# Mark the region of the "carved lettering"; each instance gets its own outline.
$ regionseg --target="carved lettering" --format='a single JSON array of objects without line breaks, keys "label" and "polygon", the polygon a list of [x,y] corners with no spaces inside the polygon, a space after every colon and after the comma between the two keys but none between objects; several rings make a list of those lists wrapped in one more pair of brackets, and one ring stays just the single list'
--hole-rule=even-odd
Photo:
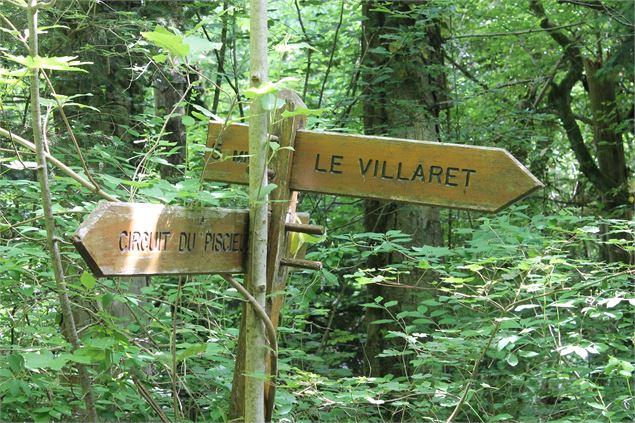
[{"label": "carved lettering", "polygon": [[465,188],[466,188],[469,186],[470,182],[470,176],[472,173],[476,173],[477,171],[473,169],[461,169],[462,172],[466,173],[466,177]]},{"label": "carved lettering", "polygon": [[427,181],[431,184],[433,176],[437,176],[437,183],[439,184],[443,183],[441,181],[441,176],[443,173],[443,168],[439,166],[431,166],[430,169],[429,180]]},{"label": "carved lettering", "polygon": [[394,176],[387,175],[386,172],[386,168],[387,162],[384,160],[382,164],[382,168],[381,177],[384,179],[394,179]]},{"label": "carved lettering", "polygon": [[320,154],[317,154],[316,157],[314,169],[317,173],[318,172],[326,173],[328,171],[324,168],[320,168]]},{"label": "carved lettering", "polygon": [[[394,180],[406,182],[420,181],[422,183],[435,184],[451,187],[462,186],[467,189],[473,179],[472,175],[478,173],[475,169],[452,167],[447,167],[436,165],[425,166],[420,162],[413,168],[402,162],[391,163],[389,160],[381,160],[374,159],[358,158],[360,176],[366,178],[370,176],[390,180]],[[332,156],[330,173],[342,173],[334,171],[334,163],[338,166],[340,162],[333,160],[342,156]],[[327,172],[327,170],[319,168],[320,171]],[[371,165],[373,170],[371,175]]]},{"label": "carved lettering", "polygon": [[334,169],[342,164],[340,160],[344,158],[343,156],[335,155],[331,156],[331,161],[330,172],[336,174],[341,174],[342,172],[343,171],[339,170]]},{"label": "carved lettering", "polygon": [[400,162],[398,163],[397,178],[399,180],[406,181],[410,181],[410,179],[409,178],[405,178],[401,176],[402,172],[402,162]]},{"label": "carved lettering", "polygon": [[360,171],[362,176],[366,176],[366,174],[368,171],[373,161],[372,159],[369,159],[365,166],[363,160],[360,158],[358,159],[360,167]]},{"label": "carved lettering", "polygon": [[179,244],[178,251],[183,252],[187,250],[188,252],[192,251],[195,247],[196,241],[196,233],[186,232],[180,232],[179,239]]},{"label": "carved lettering", "polygon": [[167,247],[167,240],[171,232],[169,231],[133,231],[129,232],[125,230],[120,232],[118,244],[120,252],[135,251],[164,251]]},{"label": "carved lettering", "polygon": [[424,166],[420,163],[417,167],[411,179],[411,181],[413,181],[418,177],[420,178],[421,182],[425,182],[425,177],[423,167]]},{"label": "carved lettering", "polygon": [[446,170],[445,185],[454,187],[458,186],[458,184],[450,181],[451,177],[453,180],[456,176],[457,175],[451,173],[460,169],[458,168],[452,167],[448,167]]}]

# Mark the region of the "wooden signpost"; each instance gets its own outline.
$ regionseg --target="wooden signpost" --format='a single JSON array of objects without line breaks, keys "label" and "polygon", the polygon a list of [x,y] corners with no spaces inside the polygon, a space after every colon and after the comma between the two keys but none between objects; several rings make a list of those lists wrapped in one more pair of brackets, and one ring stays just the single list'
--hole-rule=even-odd
[{"label": "wooden signpost", "polygon": [[[292,190],[398,201],[451,208],[495,212],[544,185],[507,151],[499,148],[470,146],[392,138],[298,130],[295,140],[295,150],[291,172],[290,186]],[[207,146],[217,151],[207,154],[204,179],[233,183],[246,184],[248,158],[247,125],[236,124],[225,127],[222,123],[210,122]]]},{"label": "wooden signpost", "polygon": [[100,276],[164,275],[173,274],[205,274],[225,272],[243,272],[247,242],[248,210],[221,209],[221,208],[193,210],[182,207],[135,203],[101,203],[79,227],[73,240],[76,247],[95,275]]},{"label": "wooden signpost", "polygon": [[[319,269],[322,263],[304,260],[288,254],[293,247],[287,232],[324,233],[324,227],[306,224],[309,215],[296,213],[297,191],[302,191],[397,201],[451,208],[495,212],[544,185],[510,154],[502,149],[359,135],[352,135],[302,130],[306,118],[297,116],[292,118],[280,119],[272,137],[281,147],[274,156],[269,173],[277,187],[271,194],[269,244],[267,263],[266,312],[274,334],[284,298],[288,267]],[[249,216],[248,211],[216,208],[194,209],[173,206],[127,203],[105,203],[98,206],[80,226],[73,240],[76,247],[96,276],[172,275],[245,273]],[[248,184],[248,126],[241,124],[226,125],[212,121],[209,125],[208,144],[210,151],[205,158],[204,179],[239,184]],[[244,329],[241,325],[234,384],[237,392],[244,388]],[[283,89],[278,95],[289,112],[304,105],[295,93]],[[276,384],[269,380],[265,395],[267,422],[271,417]],[[276,358],[274,349],[266,370],[275,378]],[[275,345],[275,336],[271,336],[270,346]]]},{"label": "wooden signpost", "polygon": [[[74,245],[96,276],[137,276],[230,273],[243,273],[245,269],[248,235],[248,210],[214,208],[192,209],[181,207],[139,203],[101,203],[79,227],[73,239]],[[298,222],[288,223],[285,228],[289,232],[321,233],[321,228],[307,224],[309,217],[307,213],[297,213]],[[303,260],[306,248],[296,246],[283,261],[292,267],[307,267],[308,262]]]}]

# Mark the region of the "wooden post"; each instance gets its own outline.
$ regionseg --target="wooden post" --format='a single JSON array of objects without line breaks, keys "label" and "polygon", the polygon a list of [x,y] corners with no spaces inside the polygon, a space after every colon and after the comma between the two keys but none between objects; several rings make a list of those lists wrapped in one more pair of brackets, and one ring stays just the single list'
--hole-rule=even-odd
[{"label": "wooden post", "polygon": [[[290,188],[291,170],[293,161],[296,130],[304,127],[306,120],[305,116],[297,116],[289,118],[282,118],[280,111],[274,119],[275,124],[273,133],[277,136],[280,147],[273,160],[274,183],[278,186],[271,194],[271,217],[269,231],[269,247],[267,261],[267,312],[276,330],[278,326],[280,310],[284,301],[284,291],[288,274],[288,268],[281,265],[281,261],[286,258],[287,249],[286,236],[286,224],[295,222],[297,199],[297,192],[292,192]],[[275,397],[275,378],[277,371],[277,358],[268,353],[267,370],[270,379],[265,388],[266,416],[267,421],[271,420]],[[285,105],[282,110],[292,111],[300,107],[306,107],[300,98],[295,92],[288,90],[283,90],[278,93],[278,98],[285,101]]]}]

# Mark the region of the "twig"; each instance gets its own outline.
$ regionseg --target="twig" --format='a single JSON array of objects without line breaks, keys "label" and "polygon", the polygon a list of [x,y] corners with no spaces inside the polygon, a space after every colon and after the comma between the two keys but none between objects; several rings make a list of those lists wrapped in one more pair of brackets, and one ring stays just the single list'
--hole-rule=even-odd
[{"label": "twig", "polygon": [[512,36],[535,33],[543,32],[548,31],[555,29],[562,29],[572,27],[578,27],[585,22],[578,22],[576,23],[568,24],[555,27],[551,28],[550,30],[546,30],[542,28],[532,28],[524,30],[504,32],[479,33],[459,35],[447,38],[447,40],[451,40],[469,38],[478,38],[499,37]]},{"label": "twig", "polygon": [[59,99],[54,89],[53,85],[48,76],[46,72],[42,71],[42,74],[47,82],[50,91],[58,106],[60,114],[70,137],[74,145],[80,161],[86,175],[90,181],[95,187],[99,188],[99,185],[93,177],[91,172],[84,158],[80,147],[77,139],[71,125],[63,108],[63,105]]},{"label": "twig", "polygon": [[[46,161],[54,165],[68,176],[76,181],[86,188],[98,195],[109,201],[119,201],[116,197],[103,191],[101,188],[97,187],[74,171],[69,167],[48,153],[44,152],[44,154]],[[36,152],[36,148],[35,144],[5,129],[0,127],[0,135],[31,150],[31,151]]]},{"label": "twig", "polygon": [[459,401],[455,407],[451,414],[446,421],[446,423],[451,423],[458,414],[469,392],[470,387],[478,373],[479,366],[491,344],[494,338],[497,334],[499,329],[502,322],[501,320],[497,321],[493,330],[484,348],[483,348],[479,357],[475,362],[469,379],[467,382]]},{"label": "twig", "polygon": [[172,395],[174,415],[176,421],[179,421],[181,417],[181,409],[178,392],[177,371],[176,342],[177,317],[181,294],[184,281],[179,278],[177,287],[177,291],[173,306],[172,315],[172,323],[170,344],[171,362],[171,375]]},{"label": "twig", "polygon": [[[230,86],[234,91],[237,97],[239,96],[238,89],[232,82],[226,74],[224,67],[226,47],[227,37],[227,17],[226,19],[228,5],[227,0],[223,0],[222,24],[221,37],[220,41],[221,45],[220,51],[213,50],[217,60],[217,72],[212,107],[212,113],[216,115],[219,103],[222,80],[224,76]],[[204,24],[202,24],[201,28],[207,40],[211,42],[212,40]],[[197,18],[201,24],[202,23],[202,19],[197,11],[196,13]]]},{"label": "twig", "polygon": [[233,42],[232,47],[232,66],[234,81],[234,86],[235,91],[241,119],[244,119],[244,112],[240,94],[239,89],[238,77],[237,72],[237,55],[236,38],[237,40],[236,31],[236,17],[234,13],[232,23],[232,38]]},{"label": "twig", "polygon": [[151,394],[140,380],[134,375],[132,375],[131,378],[140,395],[141,395],[155,412],[160,419],[164,423],[172,423],[169,419],[165,414],[161,408],[152,397]]},{"label": "twig", "polygon": [[[273,355],[277,357],[278,352],[276,331],[267,313],[241,283],[236,280],[229,274],[219,274],[223,278],[233,286],[249,303],[253,307],[254,311],[264,323],[267,331],[267,335]],[[272,375],[275,374],[272,370]]]},{"label": "twig", "polygon": [[322,101],[325,87],[331,68],[332,68],[335,51],[336,50],[339,33],[343,20],[344,8],[345,2],[342,0],[340,12],[338,25],[337,25],[332,46],[328,64],[322,83],[317,108],[320,109]]},{"label": "twig", "polygon": [[[303,89],[302,100],[306,102],[306,95],[308,88],[308,84],[310,73],[312,61],[311,62],[313,49],[309,49],[307,56],[307,65],[305,73],[305,79]],[[298,0],[294,0],[294,2],[298,19],[305,41],[310,47],[312,44],[304,25]]]}]

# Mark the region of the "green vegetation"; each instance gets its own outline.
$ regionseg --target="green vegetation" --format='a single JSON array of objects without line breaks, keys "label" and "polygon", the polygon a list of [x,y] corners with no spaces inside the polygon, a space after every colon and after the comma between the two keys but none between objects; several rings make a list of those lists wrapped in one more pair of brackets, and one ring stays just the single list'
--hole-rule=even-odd
[{"label": "green vegetation", "polygon": [[[291,273],[278,331],[279,358],[274,421],[626,422],[635,420],[634,372],[635,276],[633,57],[635,15],[632,2],[614,0],[444,1],[269,1],[269,84],[250,90],[247,3],[230,0],[187,2],[66,0],[40,4],[39,56],[29,54],[27,0],[7,0],[0,8],[0,421],[83,421],[88,418],[79,369],[86,368],[100,421],[227,421],[243,297],[219,275],[139,278],[95,278],[72,245],[72,236],[83,219],[105,198],[186,206],[246,208],[247,188],[201,180],[209,119],[237,122],[249,114],[248,99],[260,96],[265,109],[275,108],[272,94],[283,88],[294,88],[306,102],[309,129],[410,137],[413,132],[441,142],[501,147],[510,151],[546,185],[544,189],[494,215],[454,210],[438,210],[303,193],[298,208],[329,229],[325,238],[305,237],[308,259],[322,261],[324,269]],[[17,138],[34,141],[29,75],[39,68],[41,126],[49,154],[74,171],[49,163],[48,175],[65,286],[55,281],[33,151]],[[70,298],[81,347],[75,349],[59,299],[62,292]]]}]

